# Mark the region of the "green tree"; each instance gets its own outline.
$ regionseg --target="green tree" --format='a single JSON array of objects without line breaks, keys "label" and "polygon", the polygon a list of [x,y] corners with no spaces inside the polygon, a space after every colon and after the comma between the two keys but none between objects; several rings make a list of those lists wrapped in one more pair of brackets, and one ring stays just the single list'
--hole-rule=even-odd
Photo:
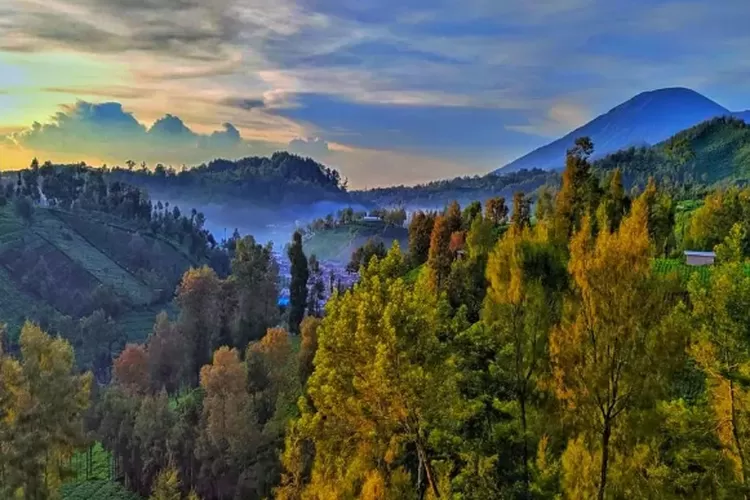
[{"label": "green tree", "polygon": [[[500,384],[507,392],[513,404],[506,409],[520,425],[521,461],[525,496],[530,494],[532,452],[537,448],[537,440],[542,434],[532,432],[535,410],[532,402],[539,399],[539,388],[548,368],[548,340],[551,329],[560,320],[563,293],[566,289],[567,277],[563,259],[554,245],[550,244],[544,232],[533,232],[527,228],[508,232],[495,248],[490,257],[487,267],[488,290],[482,317],[484,324],[497,343],[497,353],[490,365],[490,373],[494,373]],[[493,396],[500,400],[506,398],[501,394]]]},{"label": "green tree", "polygon": [[299,326],[304,316],[307,303],[307,296],[308,292],[307,285],[309,278],[308,262],[302,247],[302,235],[298,232],[294,232],[293,239],[288,251],[288,255],[291,265],[290,303],[289,310],[289,323],[290,331],[294,334],[299,334]]},{"label": "green tree", "polygon": [[562,185],[557,195],[555,203],[555,220],[554,225],[555,235],[558,241],[565,242],[580,228],[584,217],[593,215],[593,211],[596,207],[595,194],[592,189],[592,185],[596,180],[591,171],[591,165],[588,159],[593,152],[593,144],[589,137],[582,137],[575,140],[575,146],[567,151],[565,169],[562,176]]},{"label": "green tree", "polygon": [[715,267],[711,275],[709,285],[705,286],[695,277],[689,285],[690,298],[693,305],[693,315],[694,333],[691,342],[690,352],[707,378],[707,396],[712,409],[712,424],[725,452],[732,460],[737,481],[746,489],[750,470],[750,395],[747,372],[750,368],[750,347],[747,334],[750,323],[750,279],[745,272],[742,262],[731,262]]},{"label": "green tree", "polygon": [[515,231],[520,231],[526,227],[530,227],[531,221],[531,214],[530,210],[531,200],[522,192],[515,192],[513,199],[513,211],[511,217],[511,224]]},{"label": "green tree", "polygon": [[[306,442],[313,444],[314,454],[309,482],[301,485],[295,472],[305,451],[299,448],[287,449],[285,456],[286,473],[279,498],[292,498],[298,493],[307,498],[345,498],[371,495],[380,490],[386,497],[413,498],[426,487],[437,497],[440,491],[436,465],[435,440],[453,427],[459,415],[448,410],[457,408],[456,374],[448,358],[446,347],[440,340],[451,328],[446,306],[430,291],[421,286],[413,287],[406,285],[401,277],[406,266],[398,248],[394,246],[385,259],[371,262],[354,291],[337,296],[330,302],[318,334],[318,349],[315,357],[316,367],[306,386],[309,406],[304,398],[300,399],[302,418],[293,425],[296,437],[288,442],[288,446],[302,446]],[[412,470],[413,476],[406,475],[405,466]]]},{"label": "green tree", "polygon": [[467,229],[471,227],[472,224],[476,217],[482,215],[482,207],[481,202],[477,201],[472,202],[466,206],[463,212],[463,227]]},{"label": "green tree", "polygon": [[409,238],[409,258],[411,266],[416,267],[426,262],[428,258],[431,236],[435,220],[434,214],[426,213],[422,211],[418,211],[413,214],[408,230]]},{"label": "green tree", "polygon": [[230,278],[235,290],[237,300],[233,334],[234,346],[244,348],[249,341],[261,339],[267,329],[278,324],[279,319],[278,306],[278,280],[279,272],[277,263],[273,255],[273,248],[271,244],[265,246],[258,244],[252,236],[246,236],[236,242],[235,252],[231,264],[232,274]]},{"label": "green tree", "polygon": [[457,201],[452,201],[446,208],[444,212],[444,218],[449,230],[450,234],[461,231],[463,228],[463,219],[461,211],[461,207]]},{"label": "green tree", "polygon": [[376,256],[382,259],[387,253],[385,245],[383,241],[370,238],[365,242],[365,244],[355,250],[352,254],[351,259],[346,268],[350,273],[358,272],[362,266],[367,266],[371,259]]}]

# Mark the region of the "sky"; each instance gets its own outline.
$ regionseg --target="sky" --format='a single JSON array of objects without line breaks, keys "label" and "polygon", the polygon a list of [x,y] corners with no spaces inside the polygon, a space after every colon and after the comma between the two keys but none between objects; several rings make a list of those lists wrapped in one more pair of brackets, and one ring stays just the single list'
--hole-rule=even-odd
[{"label": "sky", "polygon": [[191,166],[217,157],[234,158],[288,149],[336,168],[357,188],[414,183],[491,171],[579,126],[642,91],[675,86],[691,87],[732,110],[750,109],[750,32],[747,28],[750,6],[748,0],[527,0],[209,0],[0,0],[0,169],[20,168],[36,156],[42,161],[123,164],[128,161]]}]

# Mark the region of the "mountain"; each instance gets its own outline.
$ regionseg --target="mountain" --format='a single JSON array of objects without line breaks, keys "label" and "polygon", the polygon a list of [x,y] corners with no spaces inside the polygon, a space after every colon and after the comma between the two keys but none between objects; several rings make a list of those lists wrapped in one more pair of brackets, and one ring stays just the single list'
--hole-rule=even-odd
[{"label": "mountain", "polygon": [[734,117],[744,121],[748,123],[750,123],[750,110],[744,110],[746,111],[735,112],[732,114]]},{"label": "mountain", "polygon": [[557,140],[539,148],[495,171],[495,173],[506,173],[523,169],[541,168],[547,170],[563,168],[566,150],[572,146],[576,137],[587,136],[592,139],[595,149],[594,158],[599,158],[618,150],[633,146],[654,145],[681,131],[706,120],[719,116],[732,115],[730,111],[708,98],[692,90],[685,88],[665,88],[639,94]]}]

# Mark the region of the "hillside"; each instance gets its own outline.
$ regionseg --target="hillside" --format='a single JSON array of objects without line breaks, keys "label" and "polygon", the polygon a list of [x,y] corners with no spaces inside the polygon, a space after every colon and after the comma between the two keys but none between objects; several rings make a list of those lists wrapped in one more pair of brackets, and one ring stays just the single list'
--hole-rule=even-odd
[{"label": "hillside", "polygon": [[39,322],[46,329],[67,338],[76,349],[76,356],[81,367],[90,368],[100,380],[106,380],[110,360],[127,342],[142,341],[151,331],[156,316],[162,309],[174,316],[173,295],[183,274],[188,268],[210,263],[221,273],[228,268],[228,259],[202,227],[203,215],[195,212],[183,216],[177,207],[167,210],[160,206],[153,206],[146,195],[136,188],[120,182],[106,183],[100,171],[80,166],[58,166],[33,163],[32,168],[0,178],[0,297],[0,323],[7,324],[11,350],[25,319]]},{"label": "hillside", "polygon": [[354,222],[352,223],[338,226],[328,229],[323,229],[305,236],[304,244],[305,252],[309,255],[316,255],[318,259],[342,262],[349,262],[352,253],[371,239],[376,242],[382,241],[388,249],[394,241],[398,241],[401,249],[405,251],[408,247],[408,232],[406,228],[379,223],[363,222]]},{"label": "hillside", "polygon": [[234,161],[218,159],[197,167],[183,170],[179,172],[157,165],[154,170],[114,168],[108,175],[110,179],[123,181],[133,185],[147,189],[153,199],[189,199],[197,204],[241,202],[263,208],[277,208],[292,204],[303,205],[327,200],[332,201],[347,200],[346,183],[337,171],[326,167],[309,158],[305,158],[286,152],[278,152],[269,157],[249,157]]},{"label": "hillside", "polygon": [[[750,126],[735,118],[721,118],[713,119],[682,131],[665,141],[651,147],[631,148],[611,154],[595,162],[594,167],[604,170],[620,168],[626,183],[644,185],[650,176],[685,186],[696,185],[708,186],[717,183],[742,182],[750,178]],[[669,153],[680,149],[686,155],[683,161],[676,159],[674,153]]]},{"label": "hillside", "polygon": [[441,209],[450,202],[455,200],[464,205],[476,200],[484,200],[496,196],[503,196],[510,199],[517,190],[530,193],[549,181],[554,174],[538,169],[505,173],[501,175],[489,174],[484,176],[464,177],[459,177],[452,179],[440,180],[413,186],[397,186],[371,189],[366,191],[358,191],[352,192],[353,199],[364,205],[372,205],[384,207],[393,206],[403,206],[408,209]]},{"label": "hillside", "polygon": [[0,322],[7,324],[10,335],[14,338],[27,318],[52,326],[61,334],[71,339],[79,354],[79,360],[85,365],[94,361],[91,349],[96,348],[96,339],[78,338],[82,324],[97,317],[97,311],[103,311],[102,321],[111,316],[118,344],[142,340],[149,334],[157,313],[164,309],[172,312],[171,297],[182,273],[196,262],[178,247],[152,235],[142,234],[123,225],[105,222],[91,214],[37,208],[30,223],[18,216],[10,204],[0,208],[0,296]]},{"label": "hillside", "polygon": [[563,168],[566,150],[572,146],[575,139],[584,136],[590,137],[595,145],[595,158],[632,146],[652,145],[665,140],[676,133],[704,121],[715,117],[731,115],[730,111],[715,102],[696,92],[685,88],[665,88],[639,94],[557,140],[539,148],[495,171],[497,173],[506,173],[526,169],[539,168],[547,170]]}]

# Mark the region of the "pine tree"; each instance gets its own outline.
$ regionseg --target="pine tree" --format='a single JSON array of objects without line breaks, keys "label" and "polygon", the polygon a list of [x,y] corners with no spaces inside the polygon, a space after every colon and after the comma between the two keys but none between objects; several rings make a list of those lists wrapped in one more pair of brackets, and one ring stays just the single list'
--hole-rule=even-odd
[{"label": "pine tree", "polygon": [[[553,374],[556,384],[555,391],[566,412],[580,429],[583,441],[571,440],[563,460],[569,460],[572,454],[581,453],[580,446],[586,443],[585,451],[596,459],[597,477],[584,477],[576,470],[577,477],[594,485],[599,499],[605,498],[613,450],[611,438],[634,404],[645,405],[654,386],[659,380],[659,370],[663,365],[655,361],[667,336],[660,335],[659,326],[670,305],[665,286],[651,272],[651,244],[648,237],[648,210],[646,200],[642,197],[635,202],[631,213],[623,222],[617,232],[600,231],[595,240],[592,236],[589,218],[584,216],[581,228],[571,241],[569,271],[574,282],[575,300],[568,303],[568,314],[561,326],[553,331],[550,341]],[[618,451],[627,455],[627,449]]]},{"label": "pine tree", "polygon": [[308,290],[307,285],[309,277],[308,261],[304,253],[302,246],[302,235],[297,230],[293,236],[293,240],[288,251],[288,255],[291,265],[290,299],[289,314],[289,324],[290,332],[294,334],[299,334],[299,326],[304,316],[307,303],[307,298]]},{"label": "pine tree", "polygon": [[428,258],[431,236],[435,220],[435,216],[422,211],[418,211],[413,214],[408,230],[409,238],[409,257],[411,266],[416,267],[426,262]]},{"label": "pine tree", "polygon": [[428,260],[427,263],[429,270],[430,281],[432,289],[439,292],[443,290],[447,279],[450,273],[452,260],[450,249],[451,231],[448,219],[444,216],[437,216],[433,227],[430,244]]},{"label": "pine tree", "polygon": [[152,493],[148,500],[181,500],[182,498],[180,491],[180,482],[178,472],[176,469],[170,467],[159,473],[154,483]]}]

